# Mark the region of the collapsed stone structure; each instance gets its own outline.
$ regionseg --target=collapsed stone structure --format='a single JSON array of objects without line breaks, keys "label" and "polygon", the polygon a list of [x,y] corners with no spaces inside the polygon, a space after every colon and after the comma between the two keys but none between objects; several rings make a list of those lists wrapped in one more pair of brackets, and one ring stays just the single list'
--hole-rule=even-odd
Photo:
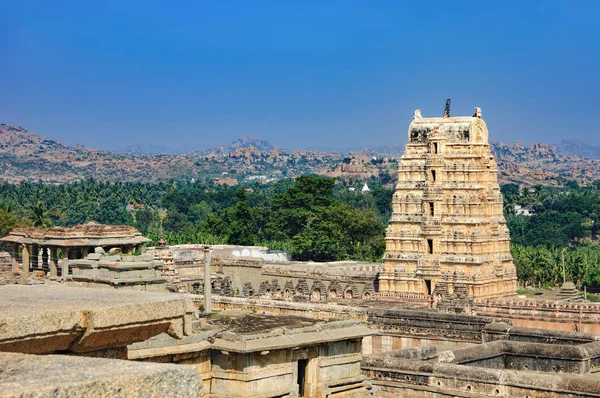
[{"label": "collapsed stone structure", "polygon": [[449,112],[442,118],[423,118],[420,110],[415,111],[413,120],[408,129],[408,141],[399,166],[397,187],[393,197],[393,213],[386,234],[385,266],[379,278],[380,298],[411,300],[430,302],[434,306],[444,302],[458,302],[457,306],[465,308],[472,298],[489,298],[513,295],[516,289],[516,273],[509,250],[509,233],[503,215],[503,201],[497,180],[497,168],[488,143],[488,129],[477,107],[472,117],[450,117]]}]

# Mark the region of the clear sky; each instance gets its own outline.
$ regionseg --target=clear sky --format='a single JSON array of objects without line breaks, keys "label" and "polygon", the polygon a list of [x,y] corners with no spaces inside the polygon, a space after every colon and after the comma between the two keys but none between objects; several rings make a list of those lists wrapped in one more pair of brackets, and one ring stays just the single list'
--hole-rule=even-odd
[{"label": "clear sky", "polygon": [[0,1],[0,123],[17,124],[33,132],[72,144],[114,149],[138,143],[159,145],[186,150],[223,144],[245,135],[259,136],[282,148],[404,145],[413,110],[420,107],[424,116],[441,116],[446,98],[452,98],[452,115],[471,115],[475,106],[481,107],[493,141],[554,142],[574,138],[600,146],[599,116],[600,106],[600,1],[399,1],[280,1],[113,1]]}]

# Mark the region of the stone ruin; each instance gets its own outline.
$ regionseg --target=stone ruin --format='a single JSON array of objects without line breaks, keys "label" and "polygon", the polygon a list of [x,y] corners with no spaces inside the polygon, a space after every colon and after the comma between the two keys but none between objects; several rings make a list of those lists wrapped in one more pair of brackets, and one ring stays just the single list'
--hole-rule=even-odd
[{"label": "stone ruin", "polygon": [[159,260],[155,260],[153,256],[148,254],[137,255],[139,256],[120,254],[110,255],[102,254],[103,250],[99,249],[98,252],[90,253],[85,259],[75,260],[71,262],[71,273],[69,280],[82,284],[89,287],[95,287],[103,285],[108,285],[118,289],[120,288],[135,289],[149,291],[165,291],[166,283],[168,278],[162,275],[163,262]]},{"label": "stone ruin", "polygon": [[[133,227],[125,225],[104,225],[92,222],[70,228],[64,227],[40,228],[16,228],[0,240],[2,244],[10,249],[12,268],[14,274],[25,280],[29,278],[31,271],[42,272],[55,279],[59,277],[66,280],[70,273],[69,260],[83,259],[98,246],[108,253],[112,250],[127,254],[135,250],[141,250],[142,245],[150,241],[141,235],[139,231]],[[62,257],[59,259],[59,249]]]},{"label": "stone ruin", "polygon": [[363,372],[370,377],[380,397],[413,396],[443,397],[450,396],[515,397],[552,397],[556,396],[591,397],[600,393],[600,382],[596,376],[600,365],[600,343],[596,336],[571,332],[540,333],[534,329],[515,328],[501,321],[488,325],[484,330],[484,343],[447,351],[442,351],[433,346],[422,345],[418,347],[399,350],[368,356],[362,361]]}]

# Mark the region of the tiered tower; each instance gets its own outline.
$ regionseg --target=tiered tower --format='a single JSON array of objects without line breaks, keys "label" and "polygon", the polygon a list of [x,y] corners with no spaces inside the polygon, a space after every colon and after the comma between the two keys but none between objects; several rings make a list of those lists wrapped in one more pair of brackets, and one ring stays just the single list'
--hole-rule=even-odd
[{"label": "tiered tower", "polygon": [[509,250],[510,239],[503,213],[503,201],[497,180],[497,167],[488,142],[488,130],[478,107],[472,117],[450,117],[448,103],[444,117],[422,118],[420,109],[414,112],[414,119],[408,129],[408,141],[398,169],[398,183],[393,198],[393,213],[386,234],[386,246],[384,270],[380,276],[380,297],[419,301],[430,301],[435,305],[440,301],[461,298],[490,298],[516,294],[516,273]]}]

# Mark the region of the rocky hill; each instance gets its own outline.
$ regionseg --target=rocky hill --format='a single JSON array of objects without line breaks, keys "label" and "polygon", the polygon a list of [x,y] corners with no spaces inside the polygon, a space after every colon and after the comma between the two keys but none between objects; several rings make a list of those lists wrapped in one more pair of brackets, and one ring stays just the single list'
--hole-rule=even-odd
[{"label": "rocky hill", "polygon": [[499,180],[503,183],[517,183],[529,185],[561,185],[565,179],[577,181],[580,185],[587,185],[600,178],[600,160],[574,156],[568,156],[560,154],[556,147],[543,143],[538,143],[527,146],[518,141],[514,144],[492,142],[491,146],[499,168]]},{"label": "rocky hill", "polygon": [[[390,146],[384,150],[365,149],[347,153],[301,150],[288,152],[274,147],[266,141],[255,138],[245,137],[229,144],[206,151],[198,151],[181,155],[141,155],[97,150],[80,146],[72,147],[58,141],[36,135],[17,126],[0,124],[0,181],[15,183],[22,181],[39,181],[61,183],[80,180],[91,177],[108,181],[154,181],[171,179],[180,180],[210,180],[227,184],[265,182],[285,177],[293,177],[309,173],[337,177],[352,183],[376,180],[391,186],[395,182],[397,165],[401,155],[400,150],[396,152]],[[495,142],[491,144],[499,167],[499,178],[502,183],[512,182],[526,184],[560,185],[567,179],[586,185],[600,178],[600,160],[561,154],[556,147],[542,143],[525,146],[518,142],[513,144]]]},{"label": "rocky hill", "polygon": [[580,141],[574,140],[564,140],[556,145],[557,150],[561,155],[579,157],[583,157],[593,159],[600,159],[600,147],[591,145]]},{"label": "rocky hill", "polygon": [[255,137],[245,136],[227,145],[218,146],[214,148],[206,150],[197,150],[192,152],[192,154],[216,154],[221,155],[230,153],[235,151],[239,149],[245,149],[250,147],[254,147],[258,151],[267,153],[275,149],[268,141]]}]

